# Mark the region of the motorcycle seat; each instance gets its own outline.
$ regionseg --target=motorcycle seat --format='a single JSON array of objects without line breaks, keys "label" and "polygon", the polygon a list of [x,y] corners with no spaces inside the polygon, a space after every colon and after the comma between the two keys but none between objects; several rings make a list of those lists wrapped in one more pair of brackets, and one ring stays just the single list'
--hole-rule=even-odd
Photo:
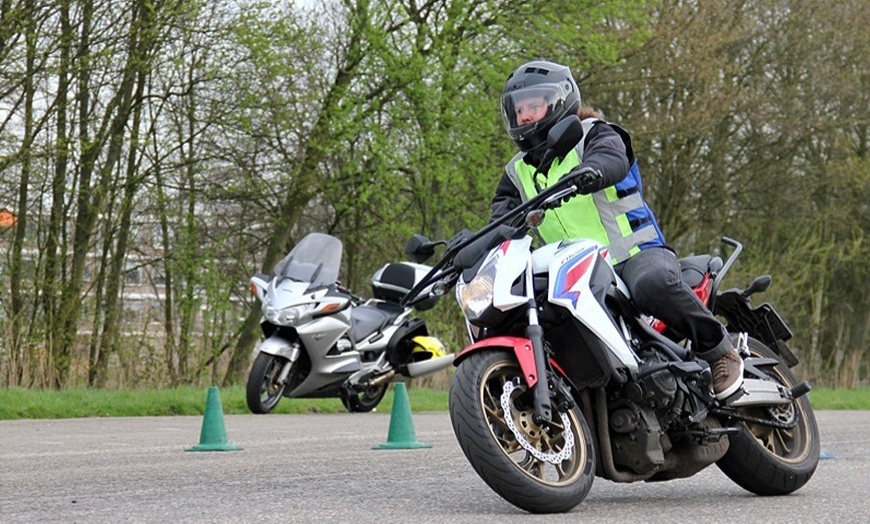
[{"label": "motorcycle seat", "polygon": [[404,308],[395,303],[377,300],[373,300],[353,309],[351,315],[351,325],[350,334],[353,341],[357,343],[363,340],[379,330],[404,312]]},{"label": "motorcycle seat", "polygon": [[691,288],[698,286],[702,281],[706,272],[714,273],[720,270],[723,265],[721,258],[708,255],[696,255],[680,259],[682,280]]}]

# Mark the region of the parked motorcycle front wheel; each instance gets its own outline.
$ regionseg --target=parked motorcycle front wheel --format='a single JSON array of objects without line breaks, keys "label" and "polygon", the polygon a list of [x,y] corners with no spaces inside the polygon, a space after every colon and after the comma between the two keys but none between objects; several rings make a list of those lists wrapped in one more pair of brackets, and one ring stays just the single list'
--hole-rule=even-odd
[{"label": "parked motorcycle front wheel", "polygon": [[284,366],[289,361],[280,357],[262,352],[257,355],[248,378],[246,390],[246,399],[248,407],[253,414],[267,414],[273,410],[281,398],[287,383],[279,383],[278,379]]},{"label": "parked motorcycle front wheel", "polygon": [[554,513],[570,511],[584,500],[594,480],[595,454],[591,433],[581,412],[575,407],[565,412],[560,423],[545,429],[534,422],[531,394],[523,382],[520,369],[512,354],[506,351],[496,350],[471,354],[459,366],[450,388],[449,412],[456,437],[466,457],[479,476],[498,494],[513,505],[532,513]]},{"label": "parked motorcycle front wheel", "polygon": [[[750,422],[740,422],[740,434],[730,437],[729,451],[716,464],[732,481],[749,491],[759,495],[784,495],[794,492],[808,482],[817,467],[820,456],[819,431],[807,394],[790,404],[772,407],[749,407],[741,409],[741,414],[752,419],[772,421],[778,423],[780,427]],[[792,388],[799,383],[789,368],[781,363],[768,368],[767,375],[782,386]],[[752,357],[780,360],[778,356],[763,343],[750,337],[748,346]]]}]

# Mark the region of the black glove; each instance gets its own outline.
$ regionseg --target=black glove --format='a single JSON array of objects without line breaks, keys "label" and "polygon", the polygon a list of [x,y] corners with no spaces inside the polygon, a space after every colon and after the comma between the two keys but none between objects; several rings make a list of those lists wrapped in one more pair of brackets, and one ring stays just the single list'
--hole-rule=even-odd
[{"label": "black glove", "polygon": [[603,189],[602,184],[603,176],[600,170],[589,167],[581,167],[570,172],[568,176],[572,177],[579,190],[580,194],[587,195]]}]

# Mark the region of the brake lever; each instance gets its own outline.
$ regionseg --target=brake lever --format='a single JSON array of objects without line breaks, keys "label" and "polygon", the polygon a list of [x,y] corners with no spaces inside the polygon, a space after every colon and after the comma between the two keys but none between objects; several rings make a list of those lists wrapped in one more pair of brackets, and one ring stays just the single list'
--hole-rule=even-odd
[{"label": "brake lever", "polygon": [[559,207],[570,198],[576,195],[578,188],[576,184],[571,185],[557,192],[550,196],[541,203],[541,209],[547,210],[554,209]]}]

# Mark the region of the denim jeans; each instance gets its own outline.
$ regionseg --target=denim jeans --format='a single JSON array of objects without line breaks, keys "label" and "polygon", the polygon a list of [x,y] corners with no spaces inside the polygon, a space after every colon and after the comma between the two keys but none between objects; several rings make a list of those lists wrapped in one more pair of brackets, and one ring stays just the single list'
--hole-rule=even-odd
[{"label": "denim jeans", "polygon": [[633,301],[642,313],[655,317],[690,340],[695,354],[701,359],[711,362],[721,357],[732,347],[730,338],[722,324],[701,302],[689,286],[682,281],[678,257],[669,249],[662,247],[653,247],[644,250],[615,266],[616,271],[626,284],[632,296]]}]

